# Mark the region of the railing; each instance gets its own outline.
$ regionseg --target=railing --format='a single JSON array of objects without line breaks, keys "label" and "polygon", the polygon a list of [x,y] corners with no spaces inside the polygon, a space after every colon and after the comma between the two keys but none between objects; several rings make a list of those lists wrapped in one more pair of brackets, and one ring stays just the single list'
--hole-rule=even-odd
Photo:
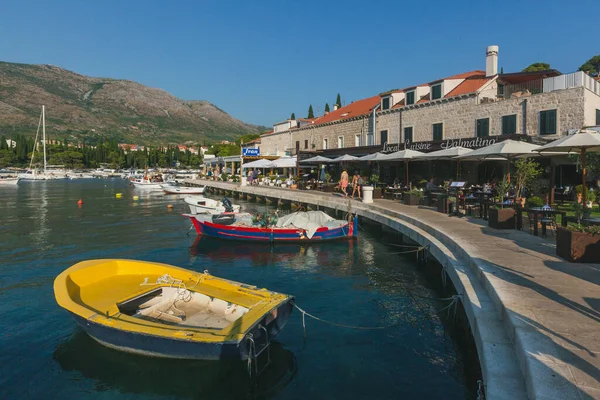
[{"label": "railing", "polygon": [[591,77],[582,71],[577,72],[544,79],[543,82],[543,92],[550,92],[552,91],[582,86],[599,95],[600,95],[600,83],[596,81]]},{"label": "railing", "polygon": [[521,83],[509,85],[505,85],[502,97],[505,99],[523,97],[541,93],[546,93],[554,91],[578,87],[585,87],[596,94],[600,95],[600,83],[582,71],[541,79],[533,80]]}]

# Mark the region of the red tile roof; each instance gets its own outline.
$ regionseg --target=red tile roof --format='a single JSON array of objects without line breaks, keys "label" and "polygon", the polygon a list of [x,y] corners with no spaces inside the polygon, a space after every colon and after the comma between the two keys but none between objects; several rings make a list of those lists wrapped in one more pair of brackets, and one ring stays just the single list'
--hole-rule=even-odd
[{"label": "red tile roof", "polygon": [[274,132],[274,130],[267,132],[261,134],[261,136],[264,135],[273,134]]},{"label": "red tile roof", "polygon": [[525,82],[535,80],[561,75],[561,73],[554,69],[543,71],[524,72],[520,72],[504,74],[499,75],[499,79],[504,83],[509,84],[516,84]]},{"label": "red tile roof", "polygon": [[463,73],[462,73],[448,77],[430,82],[430,84],[433,83],[439,82],[444,80],[461,79],[467,79],[476,76],[485,76],[485,71],[481,70],[473,70],[475,71],[471,71]]},{"label": "red tile roof", "polygon": [[380,103],[381,99],[379,95],[356,101],[352,103],[331,112],[314,122],[315,125],[356,117],[370,113],[375,106]]},{"label": "red tile roof", "polygon": [[485,77],[485,73],[480,76],[475,76],[466,79],[446,95],[445,98],[453,97],[456,96],[475,92],[481,88],[485,84],[491,80],[491,76],[490,78]]}]

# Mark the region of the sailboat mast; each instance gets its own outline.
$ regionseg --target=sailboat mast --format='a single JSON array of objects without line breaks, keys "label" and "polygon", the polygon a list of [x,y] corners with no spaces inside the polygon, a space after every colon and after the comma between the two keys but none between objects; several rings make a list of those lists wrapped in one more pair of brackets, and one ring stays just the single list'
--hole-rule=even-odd
[{"label": "sailboat mast", "polygon": [[45,107],[43,104],[42,109],[42,120],[43,126],[42,124],[43,136],[43,142],[44,160],[44,173],[46,173],[47,166],[46,155],[46,142],[45,123]]}]

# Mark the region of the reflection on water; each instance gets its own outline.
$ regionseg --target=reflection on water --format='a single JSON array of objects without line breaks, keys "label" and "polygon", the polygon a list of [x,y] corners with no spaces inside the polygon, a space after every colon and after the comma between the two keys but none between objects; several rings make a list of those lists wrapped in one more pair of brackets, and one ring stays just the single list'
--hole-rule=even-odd
[{"label": "reflection on water", "polygon": [[[55,348],[53,357],[64,371],[80,373],[85,378],[94,379],[103,390],[114,390],[120,393],[129,393],[171,396],[190,398],[203,398],[207,394],[216,399],[235,399],[268,398],[282,390],[292,379],[297,367],[293,354],[276,341],[272,342],[270,355],[271,363],[253,382],[249,379],[246,362],[236,361],[207,361],[181,360],[146,357],[117,351],[103,346],[78,329],[73,336]],[[267,358],[265,354],[260,357],[260,363],[266,363]]]},{"label": "reflection on water", "polygon": [[[230,399],[256,396],[281,399],[345,398],[352,399],[460,399],[471,398],[465,384],[462,353],[435,312],[444,306],[414,263],[415,257],[393,255],[398,249],[383,244],[387,233],[360,229],[358,240],[322,243],[261,245],[196,237],[194,232],[186,235],[191,222],[180,214],[190,211],[180,197],[130,188],[127,181],[115,180],[80,180],[24,183],[15,190],[0,190],[0,319],[2,326],[0,337],[0,399],[56,398],[65,399],[112,399],[120,397],[146,399],[185,398]],[[70,315],[55,304],[52,285],[54,278],[67,267],[82,260],[94,258],[128,258],[166,263],[197,271],[207,270],[213,275],[295,296],[300,307],[324,319],[359,326],[395,325],[391,329],[372,331],[343,329],[306,319],[308,336],[304,338],[301,315],[295,311],[279,336],[273,348],[273,366],[269,367],[254,390],[249,384],[244,363],[212,363],[154,359],[120,353],[99,345],[81,332]],[[273,210],[263,205],[235,200],[247,212]],[[80,209],[76,204],[81,197],[84,203]]]}]

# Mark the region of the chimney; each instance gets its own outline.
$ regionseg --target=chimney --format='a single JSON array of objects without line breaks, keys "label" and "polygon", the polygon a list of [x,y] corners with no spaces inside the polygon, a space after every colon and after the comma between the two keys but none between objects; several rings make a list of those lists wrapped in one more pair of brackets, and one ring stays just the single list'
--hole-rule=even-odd
[{"label": "chimney", "polygon": [[334,104],[333,109],[334,111],[338,109],[338,105],[336,104]]},{"label": "chimney", "polygon": [[499,48],[497,45],[487,46],[486,55],[486,77],[490,77],[498,74],[498,54]]}]

